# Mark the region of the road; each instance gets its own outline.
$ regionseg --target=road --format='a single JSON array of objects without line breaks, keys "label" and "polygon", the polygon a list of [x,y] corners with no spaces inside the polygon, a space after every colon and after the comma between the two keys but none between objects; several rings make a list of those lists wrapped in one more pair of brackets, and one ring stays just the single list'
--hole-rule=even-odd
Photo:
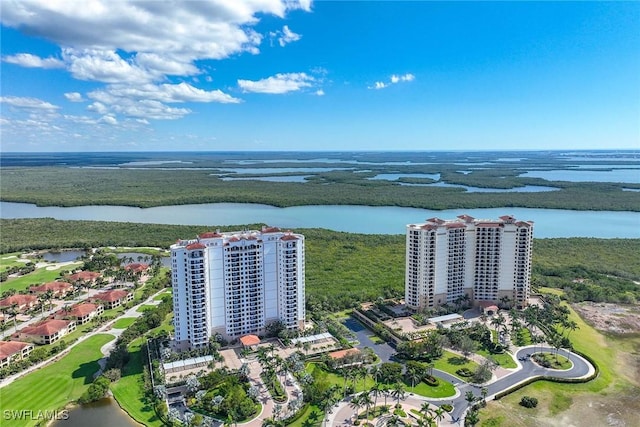
[{"label": "road", "polygon": [[[562,371],[544,368],[527,358],[523,361],[519,360],[534,351],[556,352],[554,348],[543,346],[526,346],[518,349],[515,353],[517,368],[513,369],[501,369],[498,375],[494,375],[491,381],[481,386],[467,383],[452,375],[438,370],[434,370],[434,376],[450,382],[455,386],[456,392],[455,396],[442,399],[432,399],[409,393],[401,403],[408,415],[411,409],[419,409],[424,402],[428,402],[437,406],[449,402],[455,409],[440,422],[439,426],[460,426],[464,424],[464,416],[469,406],[465,398],[466,392],[471,391],[480,399],[482,387],[487,387],[487,400],[492,400],[497,393],[510,389],[523,382],[536,377],[581,378],[585,378],[593,374],[595,369],[588,361],[574,353],[561,349],[557,352],[561,355],[567,357],[573,364],[571,369]],[[360,341],[360,345],[370,347],[384,361],[389,361],[394,354],[389,352],[390,346],[386,343],[387,348],[379,344],[375,344],[368,338],[371,332],[353,318],[344,324],[355,333]],[[323,425],[336,426],[352,425],[354,409],[349,406],[352,396],[348,397],[337,404],[328,414]]]}]

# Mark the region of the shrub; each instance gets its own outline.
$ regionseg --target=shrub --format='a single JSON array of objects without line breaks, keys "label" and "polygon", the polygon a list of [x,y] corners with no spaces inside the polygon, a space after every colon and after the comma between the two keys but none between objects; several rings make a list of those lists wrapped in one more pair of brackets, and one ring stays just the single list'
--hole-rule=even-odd
[{"label": "shrub", "polygon": [[463,377],[469,377],[473,376],[473,372],[471,371],[467,368],[461,368],[456,371],[457,374]]},{"label": "shrub", "polygon": [[423,380],[427,385],[434,387],[439,385],[439,380],[435,377],[427,375]]},{"label": "shrub", "polygon": [[527,396],[523,396],[519,404],[524,407],[529,408],[533,408],[537,407],[538,401],[538,399],[534,397]]}]

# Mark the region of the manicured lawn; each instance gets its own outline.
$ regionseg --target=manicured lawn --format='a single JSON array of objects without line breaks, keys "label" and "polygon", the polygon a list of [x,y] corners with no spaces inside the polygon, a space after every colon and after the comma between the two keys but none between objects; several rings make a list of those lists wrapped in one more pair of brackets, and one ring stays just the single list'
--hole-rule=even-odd
[{"label": "manicured lawn", "polygon": [[[97,362],[102,356],[100,349],[103,345],[114,339],[113,335],[103,334],[98,334],[79,344],[60,360],[15,381],[9,385],[0,389],[0,398],[3,410],[33,410],[35,415],[40,410],[54,411],[61,408],[69,402],[78,399],[87,389],[93,380],[93,375],[99,367]],[[26,420],[16,421],[3,419],[2,427],[17,426],[34,426],[39,422],[35,418],[31,421]]]},{"label": "manicured lawn", "polygon": [[53,281],[59,278],[61,272],[67,272],[76,268],[82,264],[80,263],[74,263],[55,270],[47,270],[47,267],[37,269],[33,272],[21,277],[11,278],[0,285],[0,290],[5,291],[9,289],[15,289],[16,291],[25,290],[30,286]]},{"label": "manicured lawn", "polygon": [[[111,385],[111,391],[121,407],[133,418],[137,421],[147,426],[162,426],[163,424],[156,414],[151,404],[146,399],[143,388],[143,370],[144,362],[141,356],[141,348],[144,343],[146,338],[140,337],[131,342],[128,347],[130,355],[129,361],[122,370],[122,375],[121,379]],[[151,336],[156,335],[159,331],[172,329],[171,323],[172,315],[167,315],[162,324],[146,333]]]},{"label": "manicured lawn", "polygon": [[323,414],[322,410],[318,407],[314,405],[308,405],[305,409],[302,414],[297,420],[292,423],[287,426],[289,427],[321,427],[323,420]]},{"label": "manicured lawn", "polygon": [[502,367],[507,368],[516,368],[517,366],[512,356],[507,352],[499,354],[492,354],[486,350],[480,350],[476,353],[488,359],[492,360],[496,363]]},{"label": "manicured lawn", "polygon": [[374,335],[369,336],[369,337],[373,343],[378,344],[382,344],[386,342],[380,338],[379,337],[375,335]]},{"label": "manicured lawn", "polygon": [[140,312],[144,312],[147,311],[152,310],[156,307],[155,305],[151,305],[147,304],[148,305],[142,305],[137,308],[136,311]]},{"label": "manicured lawn", "polygon": [[536,353],[542,356],[545,360],[551,364],[551,369],[566,370],[570,369],[573,365],[571,361],[570,361],[565,357],[561,355],[557,355],[553,353],[543,352],[545,353]]},{"label": "manicured lawn", "polygon": [[18,260],[21,254],[20,252],[15,252],[13,253],[9,253],[0,255],[0,271],[4,271],[13,266],[17,266],[22,267],[27,263],[19,261]]},{"label": "manicured lawn", "polygon": [[120,406],[133,418],[137,421],[147,426],[162,426],[163,424],[156,414],[151,403],[147,401],[142,388],[143,376],[143,363],[141,355],[141,347],[144,342],[144,338],[138,338],[132,342],[129,346],[130,359],[123,369],[121,379],[111,385],[111,389],[115,398]]},{"label": "manicured lawn", "polygon": [[[318,364],[312,362],[307,364],[306,371],[313,375],[315,377],[326,379],[330,385],[338,385],[342,391],[344,384],[344,378],[340,375],[335,374],[324,369]],[[363,385],[363,379],[358,379],[355,384],[355,393],[370,389],[376,382],[371,377],[367,375]],[[353,381],[347,378],[347,387],[353,383]]]},{"label": "manicured lawn", "polygon": [[474,371],[478,368],[478,364],[470,360],[465,361],[463,357],[445,350],[442,357],[434,361],[434,368],[440,370],[444,371],[458,377],[464,381],[468,380],[456,374],[456,371],[460,369],[465,368],[469,369],[470,371]]},{"label": "manicured lawn", "polygon": [[125,329],[129,326],[135,322],[136,318],[126,317],[125,318],[121,318],[116,321],[113,325],[113,328],[120,329]]},{"label": "manicured lawn", "polygon": [[167,296],[171,297],[172,296],[172,292],[170,290],[161,293],[157,295],[152,299],[160,301],[165,297]]},{"label": "manicured lawn", "polygon": [[455,391],[454,386],[450,383],[444,380],[439,378],[439,382],[438,386],[433,387],[423,382],[421,382],[414,387],[407,385],[406,390],[407,392],[411,392],[422,396],[434,398],[440,398],[449,397],[455,395]]}]

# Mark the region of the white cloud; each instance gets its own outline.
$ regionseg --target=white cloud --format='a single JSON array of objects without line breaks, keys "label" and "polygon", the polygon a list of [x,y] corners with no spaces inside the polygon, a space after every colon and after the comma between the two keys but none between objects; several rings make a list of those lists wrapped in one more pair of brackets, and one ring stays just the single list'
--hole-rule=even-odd
[{"label": "white cloud", "polygon": [[70,48],[63,49],[63,56],[69,63],[69,70],[75,78],[82,80],[97,81],[108,83],[144,83],[154,80],[154,74],[140,67],[131,61],[127,61],[120,57],[115,51],[103,50],[78,50]]},{"label": "white cloud", "polygon": [[64,68],[65,66],[64,62],[59,59],[51,57],[47,58],[42,58],[32,54],[26,53],[18,53],[20,54],[6,56],[1,59],[5,62],[31,68],[43,68],[47,69],[60,68]]},{"label": "white cloud", "polygon": [[137,86],[127,85],[110,85],[106,89],[92,92],[88,95],[93,99],[98,99],[107,104],[112,104],[118,102],[117,98],[144,99],[151,99],[167,103],[188,102],[207,102],[230,103],[239,103],[240,99],[231,96],[219,90],[206,91],[195,87],[185,82],[177,84],[163,84],[159,85],[151,84],[146,84]]},{"label": "white cloud", "polygon": [[110,125],[117,125],[118,123],[117,119],[114,116],[110,115],[104,115],[100,120],[101,122],[106,123]]},{"label": "white cloud", "polygon": [[59,109],[60,107],[39,99],[30,97],[3,96],[4,97],[0,97],[0,103],[5,103],[12,106],[22,108],[44,110],[49,110],[51,111]]},{"label": "white cloud", "polygon": [[324,96],[325,94],[325,92],[321,89],[320,89],[315,92],[315,95],[320,96]]},{"label": "white cloud", "polygon": [[238,80],[238,85],[246,92],[277,94],[281,94],[300,90],[306,87],[311,87],[315,79],[305,73],[280,73],[270,77],[256,81],[244,80]]},{"label": "white cloud", "polygon": [[[162,103],[185,102],[207,102],[236,103],[241,101],[220,90],[205,91],[185,83],[166,85],[169,76],[193,77],[202,73],[196,61],[217,60],[244,53],[258,54],[263,37],[255,28],[262,15],[272,15],[283,19],[292,10],[311,11],[311,0],[236,0],[232,1],[208,0],[170,2],[129,0],[69,0],[61,1],[39,0],[2,0],[2,12],[0,20],[3,26],[15,28],[24,33],[54,42],[61,46],[61,59],[40,57],[27,53],[4,57],[5,61],[27,66],[47,68],[65,67],[75,79],[107,83],[105,87],[94,92],[93,102],[88,109],[102,115],[116,113],[142,119],[174,119],[189,113],[190,109],[170,107]],[[272,89],[282,93],[311,85],[306,79],[284,81],[286,88]],[[284,25],[280,39],[285,44],[297,40],[301,37]],[[256,89],[260,91],[260,82],[248,82],[257,84]]]},{"label": "white cloud", "polygon": [[299,9],[310,11],[310,1],[274,0],[260,0],[230,1],[208,0],[173,2],[122,0],[94,0],[90,2],[83,0],[48,1],[44,0],[3,0],[2,24],[55,42],[60,45],[80,49],[114,50],[118,49],[128,52],[155,53],[164,57],[188,63],[196,59],[222,59],[241,52],[256,52],[262,37],[251,27],[258,22],[257,14],[268,14],[283,18],[288,11]]},{"label": "white cloud", "polygon": [[287,44],[300,40],[302,36],[291,31],[287,25],[285,25],[282,30],[281,35],[278,39],[280,46],[283,47]]},{"label": "white cloud", "polygon": [[87,107],[88,111],[93,111],[99,114],[105,114],[108,110],[108,109],[103,103],[99,102],[94,102]]},{"label": "white cloud", "polygon": [[415,80],[415,76],[411,73],[407,73],[403,75],[398,75],[394,74],[389,77],[389,83],[381,82],[379,81],[374,83],[374,85],[367,88],[371,89],[383,89],[390,86],[392,84],[396,84],[402,82],[410,82]]},{"label": "white cloud", "polygon": [[375,89],[377,90],[386,88],[388,85],[383,82],[375,82],[373,86],[370,86],[367,88],[371,89]]},{"label": "white cloud", "polygon": [[76,92],[68,92],[70,93],[65,93],[64,95],[67,99],[68,100],[72,102],[82,102],[85,100],[84,99],[80,93]]}]

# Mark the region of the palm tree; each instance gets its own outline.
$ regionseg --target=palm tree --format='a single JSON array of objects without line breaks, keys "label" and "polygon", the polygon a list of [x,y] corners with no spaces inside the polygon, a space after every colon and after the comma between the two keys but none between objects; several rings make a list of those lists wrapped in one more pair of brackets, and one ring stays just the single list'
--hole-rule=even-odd
[{"label": "palm tree", "polygon": [[441,421],[444,419],[446,411],[440,407],[437,407],[434,412],[434,418],[436,422],[436,426],[438,426],[440,421]]},{"label": "palm tree", "polygon": [[377,405],[377,399],[383,392],[382,386],[377,382],[371,387],[370,392],[371,394],[374,398],[374,409]]},{"label": "palm tree", "polygon": [[17,332],[17,315],[19,311],[17,310],[18,306],[18,304],[14,302],[11,305],[9,312],[13,318],[14,324],[14,331]]},{"label": "palm tree", "polygon": [[375,365],[370,368],[369,373],[377,384],[378,383],[380,378],[381,378],[382,372],[379,365]]},{"label": "palm tree", "polygon": [[465,399],[470,406],[476,399],[476,397],[472,391],[467,391],[465,395]]},{"label": "palm tree", "polygon": [[358,412],[359,408],[362,406],[360,396],[362,395],[354,395],[349,405],[350,407],[354,409],[354,421],[357,420]]},{"label": "palm tree", "polygon": [[404,385],[400,382],[396,382],[392,387],[391,393],[392,397],[396,400],[396,405],[399,405],[399,401],[403,399],[404,399],[406,394]]},{"label": "palm tree", "polygon": [[371,400],[370,392],[366,391],[360,394],[361,404],[366,406],[366,418],[368,421],[369,417],[369,413],[370,405],[374,403],[372,399]]},{"label": "palm tree", "polygon": [[431,414],[432,410],[430,404],[427,402],[425,402],[421,405],[420,412],[421,413],[423,418],[426,418],[427,416],[427,415]]}]

